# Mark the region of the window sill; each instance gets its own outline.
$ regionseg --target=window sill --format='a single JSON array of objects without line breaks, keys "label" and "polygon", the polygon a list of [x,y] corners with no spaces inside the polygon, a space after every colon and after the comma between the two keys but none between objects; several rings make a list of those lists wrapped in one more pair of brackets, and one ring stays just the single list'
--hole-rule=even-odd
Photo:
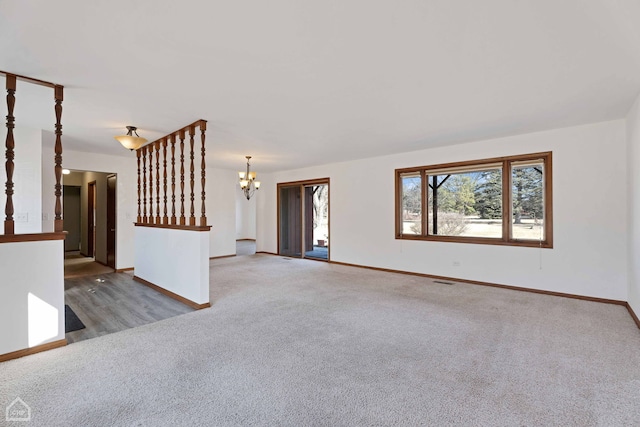
[{"label": "window sill", "polygon": [[432,241],[433,242],[459,243],[474,244],[523,247],[529,247],[538,248],[553,249],[553,242],[545,241],[513,240],[505,240],[498,238],[477,238],[467,237],[445,236],[430,236],[408,235],[396,235],[396,240]]}]

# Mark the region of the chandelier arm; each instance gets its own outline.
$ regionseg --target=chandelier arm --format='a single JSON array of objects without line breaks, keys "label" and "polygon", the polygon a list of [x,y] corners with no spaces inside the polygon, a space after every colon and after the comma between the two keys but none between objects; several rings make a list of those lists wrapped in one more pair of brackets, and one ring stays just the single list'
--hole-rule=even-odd
[{"label": "chandelier arm", "polygon": [[[244,178],[240,178],[239,180],[241,184],[241,189],[248,201],[253,196],[256,190],[255,181],[255,177],[251,177],[250,173],[250,162],[251,156],[246,156],[247,160],[246,172]],[[246,184],[243,188],[242,184],[243,180]]]}]

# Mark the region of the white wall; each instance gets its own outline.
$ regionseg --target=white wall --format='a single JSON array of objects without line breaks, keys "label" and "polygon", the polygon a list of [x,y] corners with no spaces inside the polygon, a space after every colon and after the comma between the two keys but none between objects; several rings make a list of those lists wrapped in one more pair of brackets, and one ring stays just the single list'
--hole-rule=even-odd
[{"label": "white wall", "polygon": [[64,317],[63,240],[52,241],[5,243],[0,244],[0,328],[0,355],[65,338]]},{"label": "white wall", "polygon": [[[627,175],[625,121],[613,121],[419,151],[262,175],[261,197],[258,201],[258,251],[277,252],[276,199],[276,183],[326,177],[331,179],[330,195],[331,259],[335,261],[574,294],[627,301]],[[394,229],[394,169],[399,168],[538,152],[553,151],[554,249],[548,249],[437,242],[396,240]]]},{"label": "white wall", "polygon": [[261,186],[259,191],[261,192],[260,197],[256,199],[256,252],[262,252],[277,253],[277,182],[294,181],[281,177],[286,176],[290,173],[312,179],[311,174],[321,173],[322,169],[333,168],[336,166],[332,164],[315,168],[311,168],[295,171],[280,173],[275,173],[261,172],[260,176]]},{"label": "white wall", "polygon": [[[65,339],[64,322],[63,240],[5,243],[0,244],[0,355],[50,342]],[[53,215],[46,218],[43,214],[43,199],[52,213],[55,201],[53,168],[54,154],[52,149],[45,154],[43,150],[43,134],[39,129],[15,128],[14,133],[15,144],[14,197],[15,234],[36,233],[53,231]],[[3,223],[6,198],[4,191],[5,177],[2,181],[0,200]],[[44,167],[44,158],[50,163],[50,167]],[[1,234],[4,228],[0,227]]]},{"label": "white wall", "polygon": [[[42,232],[42,209],[40,193],[41,189],[41,134],[39,130],[27,128],[14,128],[15,151],[13,180],[14,184],[14,192],[13,197],[15,230],[16,234],[38,233]],[[0,187],[0,234],[4,234],[5,207],[6,203],[6,174],[4,166],[4,142],[6,135],[3,131],[2,160]],[[52,192],[50,197],[54,197]]]},{"label": "white wall", "polygon": [[250,200],[247,200],[236,179],[235,189],[236,205],[236,239],[256,239],[256,201],[259,197],[260,190],[256,191]]},{"label": "white wall", "polygon": [[[42,182],[41,187],[42,223],[42,232],[54,232],[55,205],[55,196],[54,147],[51,132],[44,131],[40,131],[41,137],[41,178]],[[64,165],[65,157],[65,153],[63,153],[63,168],[68,168]]]},{"label": "white wall", "polygon": [[636,314],[640,316],[640,94],[633,107],[629,113],[626,120],[627,128],[628,156],[627,155],[629,174],[628,189],[629,211],[629,278],[628,301]]},{"label": "white wall", "polygon": [[210,234],[210,246],[209,257],[232,255],[236,253],[235,239],[236,225],[236,210],[234,188],[237,178],[237,172],[231,170],[207,168],[206,200],[208,224],[212,226]]},{"label": "white wall", "polygon": [[143,279],[199,304],[209,303],[209,233],[205,232],[147,227],[135,227],[135,275]]}]

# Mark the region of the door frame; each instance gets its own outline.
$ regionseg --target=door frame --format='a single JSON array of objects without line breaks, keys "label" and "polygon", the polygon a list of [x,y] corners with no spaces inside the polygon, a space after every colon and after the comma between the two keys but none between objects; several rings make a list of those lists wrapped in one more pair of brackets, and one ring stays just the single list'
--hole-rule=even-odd
[{"label": "door frame", "polygon": [[97,211],[97,206],[96,202],[97,198],[97,189],[96,180],[88,182],[87,187],[87,249],[85,255],[95,259],[96,241],[96,215],[93,214]]},{"label": "door frame", "polygon": [[[116,268],[117,242],[117,174],[108,174],[106,178],[107,196],[107,204],[106,208],[107,212],[106,227],[107,234],[106,239],[106,261],[107,265],[115,270]],[[115,181],[113,191],[113,200],[111,200],[109,186],[109,180],[113,178]],[[110,233],[113,233],[113,255],[111,258],[109,245],[110,237]],[[112,230],[110,227],[110,216],[112,215],[113,225]],[[109,260],[112,259],[112,262]]]},{"label": "door frame", "polygon": [[277,184],[276,216],[277,220],[277,254],[280,255],[280,248],[281,244],[280,239],[281,224],[280,211],[280,188],[300,186],[300,201],[301,207],[300,211],[301,219],[301,254],[299,258],[326,262],[330,261],[331,244],[328,245],[327,252],[327,259],[313,258],[309,258],[305,257],[305,211],[304,207],[305,193],[305,188],[318,185],[327,185],[328,197],[327,196],[328,214],[327,222],[328,234],[328,239],[331,243],[331,200],[330,177],[321,178],[306,180],[278,183]]}]

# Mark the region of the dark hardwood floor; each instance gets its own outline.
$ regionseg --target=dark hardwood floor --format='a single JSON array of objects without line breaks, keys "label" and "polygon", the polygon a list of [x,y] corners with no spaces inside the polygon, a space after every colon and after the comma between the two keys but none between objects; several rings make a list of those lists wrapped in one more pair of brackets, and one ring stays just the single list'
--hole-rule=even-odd
[{"label": "dark hardwood floor", "polygon": [[134,281],[132,275],[127,273],[112,273],[106,274],[65,279],[65,303],[69,305],[87,328],[65,334],[68,342],[72,343],[139,326],[194,311],[193,309],[146,286]]},{"label": "dark hardwood floor", "polygon": [[64,269],[64,277],[66,278],[79,277],[89,275],[94,275],[105,274],[114,272],[114,269],[95,261],[94,258],[82,256],[78,251],[65,252]]}]

